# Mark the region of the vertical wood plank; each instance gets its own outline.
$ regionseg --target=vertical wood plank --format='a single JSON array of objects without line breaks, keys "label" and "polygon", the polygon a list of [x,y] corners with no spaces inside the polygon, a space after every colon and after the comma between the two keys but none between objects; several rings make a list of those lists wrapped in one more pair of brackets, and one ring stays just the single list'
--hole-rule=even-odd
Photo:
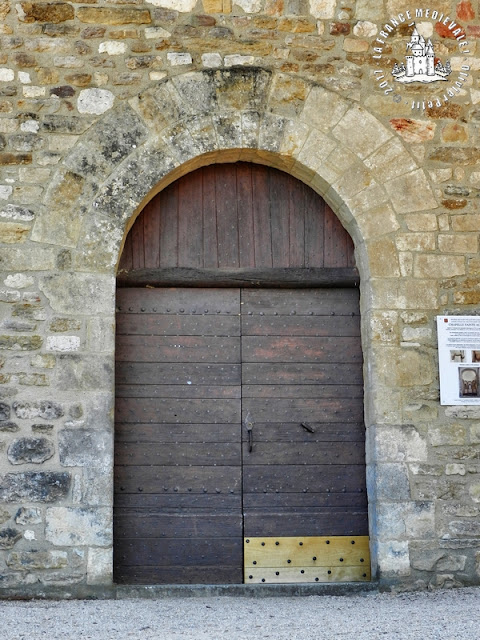
[{"label": "vertical wood plank", "polygon": [[253,202],[254,194],[252,188],[252,167],[256,166],[245,163],[238,163],[236,168],[237,190],[237,205],[238,217],[239,239],[239,267],[255,267],[255,262],[254,226],[253,211]]},{"label": "vertical wood plank", "polygon": [[173,267],[178,266],[178,200],[177,196],[178,192],[178,181],[168,187],[157,196],[160,202],[159,206],[160,220],[160,267]]},{"label": "vertical wood plank", "polygon": [[144,246],[144,217],[145,219],[144,211],[138,216],[138,217],[133,226],[131,231],[132,237],[132,269],[141,269],[145,267]]},{"label": "vertical wood plank", "polygon": [[118,271],[129,271],[133,268],[132,247],[132,235],[131,230],[127,235],[122,253],[119,260]]},{"label": "vertical wood plank", "polygon": [[218,248],[218,265],[220,268],[225,267],[239,267],[238,228],[237,204],[236,181],[236,173],[233,165],[220,165],[217,170],[216,177],[217,232]]},{"label": "vertical wood plank", "polygon": [[202,173],[198,171],[194,171],[189,176],[189,180],[182,180],[178,181],[178,264],[182,265],[186,264],[192,267],[203,267],[203,224],[202,201]]},{"label": "vertical wood plank", "polygon": [[143,212],[144,216],[144,248],[145,268],[158,268],[160,265],[160,229],[159,200],[154,197],[146,206]]},{"label": "vertical wood plank", "polygon": [[202,184],[203,199],[202,204],[204,229],[203,234],[203,259],[204,267],[209,268],[218,268],[217,235],[216,191],[215,184],[216,165],[212,165],[202,168],[202,174],[203,186]]},{"label": "vertical wood plank", "polygon": [[283,173],[276,171],[270,173],[269,188],[269,193],[271,208],[272,267],[288,267],[290,250],[289,247],[289,210],[288,183]]},{"label": "vertical wood plank", "polygon": [[305,191],[307,187],[294,178],[289,175],[288,180],[289,225],[289,267],[305,267]]},{"label": "vertical wood plank", "polygon": [[324,242],[324,266],[329,267],[346,266],[348,262],[347,235],[348,235],[338,219],[329,206],[325,203],[325,219]]},{"label": "vertical wood plank", "polygon": [[305,187],[305,204],[304,208],[305,216],[305,267],[324,267],[324,212],[325,202],[311,189]]},{"label": "vertical wood plank", "polygon": [[255,195],[253,202],[254,235],[255,239],[255,266],[260,267],[272,267],[272,249],[269,192],[269,169],[263,166],[257,166],[253,172],[252,176],[253,192]]}]

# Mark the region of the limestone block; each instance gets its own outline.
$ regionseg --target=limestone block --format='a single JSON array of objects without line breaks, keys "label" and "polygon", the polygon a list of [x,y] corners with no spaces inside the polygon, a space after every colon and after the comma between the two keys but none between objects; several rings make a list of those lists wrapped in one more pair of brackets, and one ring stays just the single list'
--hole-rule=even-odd
[{"label": "limestone block", "polygon": [[391,128],[396,131],[406,142],[415,144],[425,142],[433,139],[435,134],[436,124],[430,121],[425,121],[408,118],[392,118],[390,121]]},{"label": "limestone block", "polygon": [[362,159],[367,157],[392,138],[393,134],[386,129],[378,120],[367,111],[361,107],[356,106],[351,108],[341,119],[332,131],[333,136],[339,140],[343,145]]},{"label": "limestone block", "polygon": [[59,454],[61,466],[70,467],[96,466],[97,463],[101,461],[102,465],[106,465],[111,458],[113,449],[112,435],[106,433],[87,429],[64,429],[58,434],[59,442]]},{"label": "limestone block", "polygon": [[305,102],[305,106],[300,118],[303,122],[324,132],[330,131],[340,120],[345,114],[349,107],[349,103],[337,94],[319,87],[313,87],[310,92]]},{"label": "limestone block", "polygon": [[366,240],[389,234],[400,228],[396,215],[388,204],[383,205],[372,208],[361,215],[356,216],[359,227],[362,232],[362,237]]},{"label": "limestone block", "polygon": [[0,550],[6,549],[10,549],[23,537],[21,532],[15,529],[9,527],[5,529],[0,529]]},{"label": "limestone block", "polygon": [[388,181],[384,184],[391,199],[394,209],[399,213],[408,213],[418,211],[424,211],[430,209],[434,209],[438,207],[436,200],[423,171],[419,169]]},{"label": "limestone block", "polygon": [[171,53],[167,53],[167,59],[172,66],[176,66],[189,65],[193,62],[191,54],[187,52],[174,53],[170,52]]},{"label": "limestone block", "polygon": [[[261,123],[259,114],[255,112],[247,112],[241,114],[242,143],[242,147],[256,149],[259,145],[259,139]],[[211,144],[211,150],[214,151],[216,146],[215,142],[212,139]]]},{"label": "limestone block", "polygon": [[383,462],[421,462],[426,461],[428,456],[427,443],[425,437],[420,434],[417,428],[413,425],[389,425],[385,426],[377,427],[377,436],[374,444],[376,451],[376,460]]},{"label": "limestone block", "polygon": [[15,516],[15,523],[25,526],[30,525],[40,524],[42,522],[42,518],[41,513],[39,508],[29,507],[20,507]]},{"label": "limestone block", "polygon": [[56,351],[60,352],[77,351],[80,349],[80,337],[76,336],[60,336],[48,336],[46,342],[46,351]]},{"label": "limestone block", "polygon": [[414,269],[414,275],[419,278],[447,278],[465,274],[466,270],[465,265],[465,260],[464,256],[454,256],[421,254],[415,256]]},{"label": "limestone block", "polygon": [[285,125],[283,138],[279,150],[283,154],[292,157],[297,157],[301,148],[302,148],[306,141],[310,132],[310,127],[305,123],[301,123],[297,121],[287,120]]},{"label": "limestone block", "polygon": [[201,57],[203,66],[207,68],[217,68],[221,67],[223,62],[222,57],[219,53],[215,52],[211,53],[204,53]]},{"label": "limestone block", "polygon": [[151,4],[155,6],[176,11],[183,13],[187,13],[193,11],[197,0],[146,0],[148,4]]},{"label": "limestone block", "polygon": [[438,427],[431,425],[429,429],[429,438],[433,447],[449,445],[463,445],[466,443],[467,431],[466,427],[460,424],[456,423],[454,424],[445,424]]},{"label": "limestone block", "polygon": [[480,520],[461,521],[457,520],[449,523],[449,530],[453,536],[471,537],[480,537]]},{"label": "limestone block", "polygon": [[299,162],[300,162],[308,168],[314,171],[320,171],[323,164],[331,152],[335,149],[336,145],[335,141],[333,140],[324,133],[320,131],[313,129],[310,133],[297,158]]},{"label": "limestone block", "polygon": [[467,560],[467,556],[461,555],[447,555],[439,560],[435,570],[442,571],[452,571],[456,572],[465,570]]},{"label": "limestone block", "polygon": [[64,390],[90,390],[108,389],[112,383],[113,377],[113,369],[111,358],[97,354],[92,356],[86,355],[61,355],[57,360],[57,367],[56,371],[57,381],[57,388]]},{"label": "limestone block", "polygon": [[99,53],[106,53],[111,56],[122,55],[126,53],[127,47],[126,43],[113,40],[111,41],[105,41],[99,44],[99,48],[98,49]]},{"label": "limestone block", "polygon": [[43,343],[43,338],[40,336],[20,336],[0,335],[0,349],[16,351],[31,351],[39,349]]},{"label": "limestone block", "polygon": [[64,410],[61,404],[46,399],[46,401],[20,402],[15,401],[12,405],[17,418],[22,419],[28,419],[30,420],[39,417],[46,420],[53,420],[63,416],[64,414]]},{"label": "limestone block", "polygon": [[475,254],[478,252],[478,240],[476,236],[471,234],[466,234],[462,235],[458,234],[440,234],[438,238],[438,249],[444,253],[457,253],[462,255],[470,253]]},{"label": "limestone block", "polygon": [[15,74],[14,70],[6,68],[0,68],[0,82],[10,82],[14,80],[15,78]]},{"label": "limestone block", "polygon": [[18,571],[47,570],[56,569],[62,569],[68,565],[68,560],[67,551],[51,550],[49,551],[27,551],[13,552],[8,555],[6,563],[10,569]]},{"label": "limestone block", "polygon": [[390,541],[386,542],[378,542],[379,573],[383,577],[405,577],[410,575],[410,569],[409,546],[408,542],[404,541]]},{"label": "limestone block", "polygon": [[180,106],[178,115],[181,117],[183,113],[193,114],[196,118],[200,115],[210,115],[215,110],[216,100],[216,93],[212,73],[203,73],[193,72],[180,75],[172,79],[172,83],[178,93],[175,97]]},{"label": "limestone block", "polygon": [[434,251],[436,248],[436,234],[432,233],[420,233],[409,233],[397,234],[395,239],[398,250],[403,251]]},{"label": "limestone block", "polygon": [[243,138],[242,125],[242,117],[238,114],[231,113],[223,115],[214,115],[212,119],[218,142],[219,147],[223,149],[236,148],[241,147]]},{"label": "limestone block", "polygon": [[361,53],[365,52],[369,50],[370,46],[368,41],[354,38],[348,38],[348,37],[344,39],[343,46],[343,50],[349,53]]},{"label": "limestone block", "polygon": [[430,328],[418,327],[405,327],[402,332],[402,340],[409,342],[420,342],[424,343],[430,341],[432,337],[432,331]]},{"label": "limestone block", "polygon": [[335,14],[335,10],[337,2],[336,0],[309,0],[310,14],[314,17],[318,19],[329,19],[334,18]]},{"label": "limestone block", "polygon": [[65,498],[69,491],[71,483],[71,477],[69,473],[65,472],[39,472],[29,471],[21,473],[8,473],[0,480],[0,500],[7,502],[19,502],[23,501],[49,503]]},{"label": "limestone block", "polygon": [[400,270],[397,251],[393,240],[389,238],[383,238],[372,240],[368,243],[368,251],[370,272],[373,277],[398,277],[400,274]]},{"label": "limestone block", "polygon": [[480,503],[480,483],[473,483],[469,488],[469,494],[472,500],[477,503]]},{"label": "limestone block", "polygon": [[262,70],[251,69],[247,67],[242,67],[214,73],[214,80],[218,107],[222,109],[245,110],[255,110],[262,111],[266,105],[268,93],[270,87],[271,75],[268,71]]},{"label": "limestone block", "polygon": [[410,215],[405,215],[404,219],[408,229],[413,232],[423,232],[436,231],[438,227],[437,215],[433,214],[425,213],[423,214],[418,213]]},{"label": "limestone block", "polygon": [[224,67],[228,68],[236,66],[250,66],[254,64],[255,60],[254,56],[248,55],[231,54],[224,57]]},{"label": "limestone block", "polygon": [[9,520],[11,516],[9,511],[3,508],[0,508],[0,524],[3,524]]},{"label": "limestone block", "polygon": [[410,489],[408,475],[408,470],[406,464],[400,463],[378,463],[373,466],[376,484],[376,499],[379,501],[396,501],[409,500],[410,496]]},{"label": "limestone block", "polygon": [[360,38],[370,38],[376,35],[378,31],[377,25],[374,23],[367,20],[359,20],[355,25],[353,29],[354,35]]},{"label": "limestone block", "polygon": [[19,438],[13,441],[8,448],[7,453],[8,459],[11,464],[15,465],[31,463],[36,464],[40,464],[53,457],[55,450],[53,442],[43,437],[30,437],[28,438]]},{"label": "limestone block", "polygon": [[87,567],[87,584],[110,584],[112,579],[113,558],[112,549],[89,548],[88,552]]},{"label": "limestone block", "polygon": [[435,535],[435,507],[433,502],[423,502],[419,501],[410,504],[405,516],[405,524],[406,534],[408,538],[418,538],[416,539],[433,538]]},{"label": "limestone block", "polygon": [[385,311],[374,311],[369,314],[370,339],[372,343],[376,342],[387,343],[398,343],[398,313],[395,311]]},{"label": "limestone block", "polygon": [[379,279],[372,281],[372,302],[374,308],[387,309],[436,309],[438,304],[437,285],[431,280],[401,280]]},{"label": "limestone block", "polygon": [[405,520],[404,522],[406,506],[404,503],[381,502],[377,504],[377,533],[380,540],[400,539],[405,537]]},{"label": "limestone block", "polygon": [[46,510],[46,540],[54,545],[70,547],[80,545],[106,547],[112,545],[112,516],[110,510],[105,508],[95,508],[51,507]]},{"label": "limestone block", "polygon": [[92,89],[85,89],[80,92],[77,101],[77,108],[80,113],[99,115],[104,113],[112,108],[115,100],[115,96],[111,91],[104,89],[94,88]]},{"label": "limestone block", "polygon": [[114,8],[106,7],[102,8],[92,7],[79,7],[76,12],[77,17],[80,22],[92,24],[107,25],[138,24],[147,24],[151,23],[150,11],[146,9],[139,9],[131,7],[125,8]]},{"label": "limestone block", "polygon": [[245,13],[258,13],[262,10],[263,0],[234,0],[233,6],[238,6],[242,8]]},{"label": "limestone block", "polygon": [[62,273],[46,275],[40,283],[40,288],[47,298],[53,310],[58,313],[71,314],[109,314],[114,312],[115,277],[109,275],[82,273],[78,273]]}]

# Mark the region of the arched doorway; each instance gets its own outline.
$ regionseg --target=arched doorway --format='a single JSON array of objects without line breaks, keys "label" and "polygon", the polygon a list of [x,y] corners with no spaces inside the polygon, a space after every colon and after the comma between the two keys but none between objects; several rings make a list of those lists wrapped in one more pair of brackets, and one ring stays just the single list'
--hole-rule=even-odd
[{"label": "arched doorway", "polygon": [[369,579],[367,503],[365,485],[362,360],[357,278],[351,240],[325,202],[307,186],[282,172],[259,165],[238,163],[208,166],[188,174],[162,191],[144,208],[127,237],[118,272],[116,374],[117,378],[114,543],[116,581],[131,583],[193,583],[318,582]]}]

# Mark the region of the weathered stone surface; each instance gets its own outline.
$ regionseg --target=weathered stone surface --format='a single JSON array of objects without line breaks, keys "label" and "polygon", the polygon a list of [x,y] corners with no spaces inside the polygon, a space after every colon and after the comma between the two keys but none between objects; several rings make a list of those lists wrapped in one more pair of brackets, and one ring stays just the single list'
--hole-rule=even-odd
[{"label": "weathered stone surface", "polygon": [[111,527],[112,523],[111,509],[98,508],[49,507],[46,512],[46,539],[53,544],[70,547],[80,545],[91,545],[99,547],[107,547],[111,545],[112,541]]},{"label": "weathered stone surface", "polygon": [[39,508],[27,507],[21,507],[17,512],[15,516],[15,521],[17,524],[25,526],[30,525],[40,524],[42,521],[41,513]]},{"label": "weathered stone surface", "polygon": [[7,453],[10,463],[15,465],[31,463],[40,464],[53,457],[55,450],[53,443],[46,438],[19,438],[11,443],[8,449]]},{"label": "weathered stone surface", "polygon": [[55,24],[74,19],[74,9],[71,4],[63,2],[23,2],[19,5],[23,12],[22,21],[27,22],[33,22],[37,21],[42,22],[47,22]]},{"label": "weathered stone surface", "polygon": [[16,529],[10,528],[0,529],[0,549],[11,549],[22,537],[22,533]]},{"label": "weathered stone surface", "polygon": [[81,273],[61,273],[46,276],[40,284],[40,288],[48,299],[53,310],[58,313],[71,314],[82,314],[85,309],[85,300],[89,299],[89,313],[112,313],[114,306],[115,278],[108,275]]},{"label": "weathered stone surface", "polygon": [[101,115],[112,108],[114,103],[115,97],[111,91],[103,89],[94,88],[90,89],[85,89],[80,92],[77,102],[78,112],[83,113],[97,115]]},{"label": "weathered stone surface", "polygon": [[88,550],[87,571],[87,584],[108,584],[111,580],[112,574],[113,560],[112,549],[91,548]]},{"label": "weathered stone surface", "polygon": [[110,458],[112,454],[106,453],[112,450],[113,445],[111,441],[111,435],[104,432],[100,432],[89,429],[64,429],[58,434],[59,442],[59,451],[60,463],[66,467],[94,465],[96,461],[101,460],[105,463],[105,457]]},{"label": "weathered stone surface", "polygon": [[9,520],[11,516],[10,512],[3,508],[0,508],[0,524],[3,524]]},{"label": "weathered stone surface", "polygon": [[113,369],[110,357],[90,356],[63,355],[59,357],[57,365],[57,383],[59,389],[84,390],[90,389],[95,390],[109,387],[113,378]]},{"label": "weathered stone surface", "polygon": [[22,419],[33,419],[39,417],[46,420],[50,420],[58,418],[64,415],[64,410],[61,404],[48,400],[44,401],[34,402],[20,402],[16,401],[13,403],[13,407],[16,417]]},{"label": "weathered stone surface", "polygon": [[68,565],[68,557],[67,552],[58,550],[50,550],[48,551],[29,551],[13,552],[8,555],[6,562],[7,566],[11,569],[17,571],[47,570],[58,569],[62,569]]},{"label": "weathered stone surface", "polygon": [[17,351],[31,351],[39,349],[42,346],[43,340],[40,336],[18,336],[0,335],[0,349],[3,349]]},{"label": "weathered stone surface", "polygon": [[0,422],[0,432],[7,433],[11,433],[19,431],[19,427],[16,423],[8,421],[6,422]]},{"label": "weathered stone surface", "polygon": [[0,499],[6,502],[16,502],[25,501],[51,503],[63,498],[68,494],[71,482],[71,478],[69,472],[37,472],[29,471],[21,473],[9,473],[4,476],[0,482]]},{"label": "weathered stone surface", "polygon": [[139,24],[147,24],[151,23],[151,18],[149,10],[145,9],[130,8],[113,8],[107,7],[103,8],[91,7],[80,7],[77,11],[77,18],[84,23],[104,25]]}]

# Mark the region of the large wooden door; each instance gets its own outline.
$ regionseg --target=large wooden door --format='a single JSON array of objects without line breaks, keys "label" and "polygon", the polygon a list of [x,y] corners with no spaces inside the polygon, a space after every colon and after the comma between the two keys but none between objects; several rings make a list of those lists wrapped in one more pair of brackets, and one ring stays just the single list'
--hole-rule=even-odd
[{"label": "large wooden door", "polygon": [[147,205],[128,234],[119,267],[117,297],[116,418],[114,526],[114,573],[117,583],[215,583],[333,581],[369,578],[362,400],[363,392],[357,278],[352,241],[326,203],[302,182],[269,167],[240,163],[205,167],[173,183]]}]

